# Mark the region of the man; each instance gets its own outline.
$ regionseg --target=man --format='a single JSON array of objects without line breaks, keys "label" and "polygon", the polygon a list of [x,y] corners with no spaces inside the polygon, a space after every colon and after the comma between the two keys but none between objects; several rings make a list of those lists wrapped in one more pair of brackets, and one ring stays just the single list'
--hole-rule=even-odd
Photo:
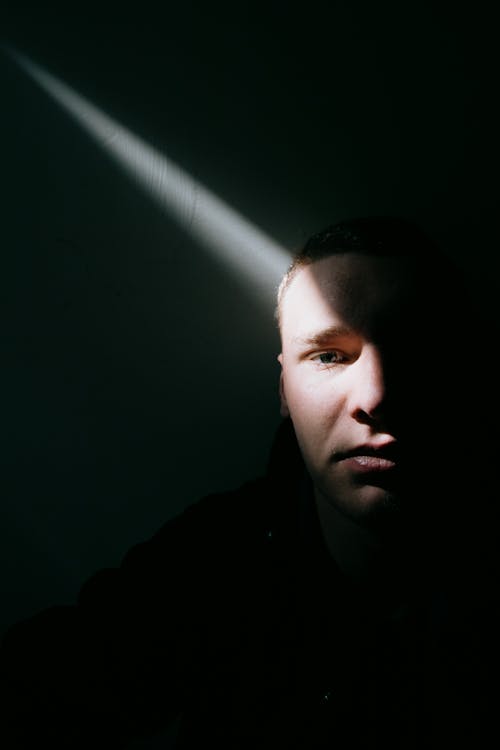
[{"label": "man", "polygon": [[[422,532],[418,521],[428,526],[430,512],[447,525],[456,520],[461,509],[458,499],[462,493],[467,474],[456,471],[461,447],[456,440],[467,445],[468,460],[472,458],[472,446],[479,441],[483,446],[487,435],[477,433],[473,404],[479,388],[485,388],[478,357],[484,357],[478,313],[467,308],[468,295],[450,261],[440,255],[430,241],[408,223],[386,219],[361,220],[336,226],[311,238],[280,285],[278,312],[283,350],[278,358],[282,366],[280,387],[282,415],[290,418],[313,486],[313,494],[322,529],[330,552],[349,576],[373,576],[374,569],[367,559]],[[471,357],[476,373],[458,373],[464,350],[466,361]],[[453,519],[446,501],[457,478],[462,491],[453,497]]]},{"label": "man", "polygon": [[11,629],[5,640],[2,657],[4,728],[13,747],[32,747],[45,741],[52,747],[121,747],[149,736],[168,747],[163,731],[174,721],[177,747],[278,748],[401,748],[444,747],[464,739],[475,749],[490,741],[497,696],[490,678],[496,674],[497,584],[492,487],[486,473],[495,459],[491,427],[496,427],[483,367],[493,344],[450,263],[418,229],[405,220],[369,218],[340,223],[310,238],[280,285],[277,314],[282,339],[280,393],[283,418],[266,476],[231,493],[205,498],[168,523],[148,542],[132,548],[119,569],[102,571],[82,587],[76,607],[55,608]]}]

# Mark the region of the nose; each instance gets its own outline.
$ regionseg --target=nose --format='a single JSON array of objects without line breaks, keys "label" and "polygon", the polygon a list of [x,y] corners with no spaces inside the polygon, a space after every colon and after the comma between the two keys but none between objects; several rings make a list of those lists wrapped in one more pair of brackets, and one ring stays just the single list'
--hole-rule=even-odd
[{"label": "nose", "polygon": [[360,356],[354,366],[355,368],[353,387],[351,393],[351,403],[350,408],[352,416],[356,421],[374,426],[381,430],[385,411],[386,387],[385,373],[381,355],[378,349],[370,344],[366,344]]}]

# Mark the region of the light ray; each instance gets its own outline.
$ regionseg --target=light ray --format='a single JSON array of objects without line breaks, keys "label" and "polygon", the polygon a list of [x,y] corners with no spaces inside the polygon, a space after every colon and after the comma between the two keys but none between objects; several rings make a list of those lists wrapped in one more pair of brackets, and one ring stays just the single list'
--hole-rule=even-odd
[{"label": "light ray", "polygon": [[160,152],[114,120],[60,80],[20,53],[7,50],[18,65],[73,117],[128,174],[174,219],[201,244],[217,255],[240,276],[245,277],[260,300],[267,302],[274,300],[276,289],[290,262],[290,254],[258,228]]}]

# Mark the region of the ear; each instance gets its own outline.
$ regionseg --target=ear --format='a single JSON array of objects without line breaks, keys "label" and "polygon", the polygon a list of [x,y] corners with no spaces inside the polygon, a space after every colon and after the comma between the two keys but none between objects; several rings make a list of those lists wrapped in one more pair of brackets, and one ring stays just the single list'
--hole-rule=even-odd
[{"label": "ear", "polygon": [[287,403],[285,391],[284,377],[283,370],[283,356],[281,352],[277,358],[282,368],[280,375],[279,385],[280,407],[280,413],[282,417],[289,417],[290,415]]}]

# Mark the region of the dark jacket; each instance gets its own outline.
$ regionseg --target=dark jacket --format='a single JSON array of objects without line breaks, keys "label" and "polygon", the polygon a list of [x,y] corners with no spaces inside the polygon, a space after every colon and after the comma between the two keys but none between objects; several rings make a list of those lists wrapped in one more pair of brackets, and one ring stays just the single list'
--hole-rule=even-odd
[{"label": "dark jacket", "polygon": [[173,721],[179,747],[254,748],[400,748],[447,747],[460,740],[480,748],[492,729],[498,694],[491,689],[497,623],[492,604],[474,606],[460,595],[460,585],[447,592],[426,577],[404,599],[405,605],[388,615],[368,592],[346,581],[327,552],[319,528],[308,480],[295,445],[278,445],[267,475],[236,490],[204,498],[167,523],[152,539],[131,549],[118,569],[102,570],[82,587],[75,607],[56,607],[11,628],[4,641],[1,656],[3,706],[0,747],[107,748],[127,747],[135,738],[160,736]]}]

